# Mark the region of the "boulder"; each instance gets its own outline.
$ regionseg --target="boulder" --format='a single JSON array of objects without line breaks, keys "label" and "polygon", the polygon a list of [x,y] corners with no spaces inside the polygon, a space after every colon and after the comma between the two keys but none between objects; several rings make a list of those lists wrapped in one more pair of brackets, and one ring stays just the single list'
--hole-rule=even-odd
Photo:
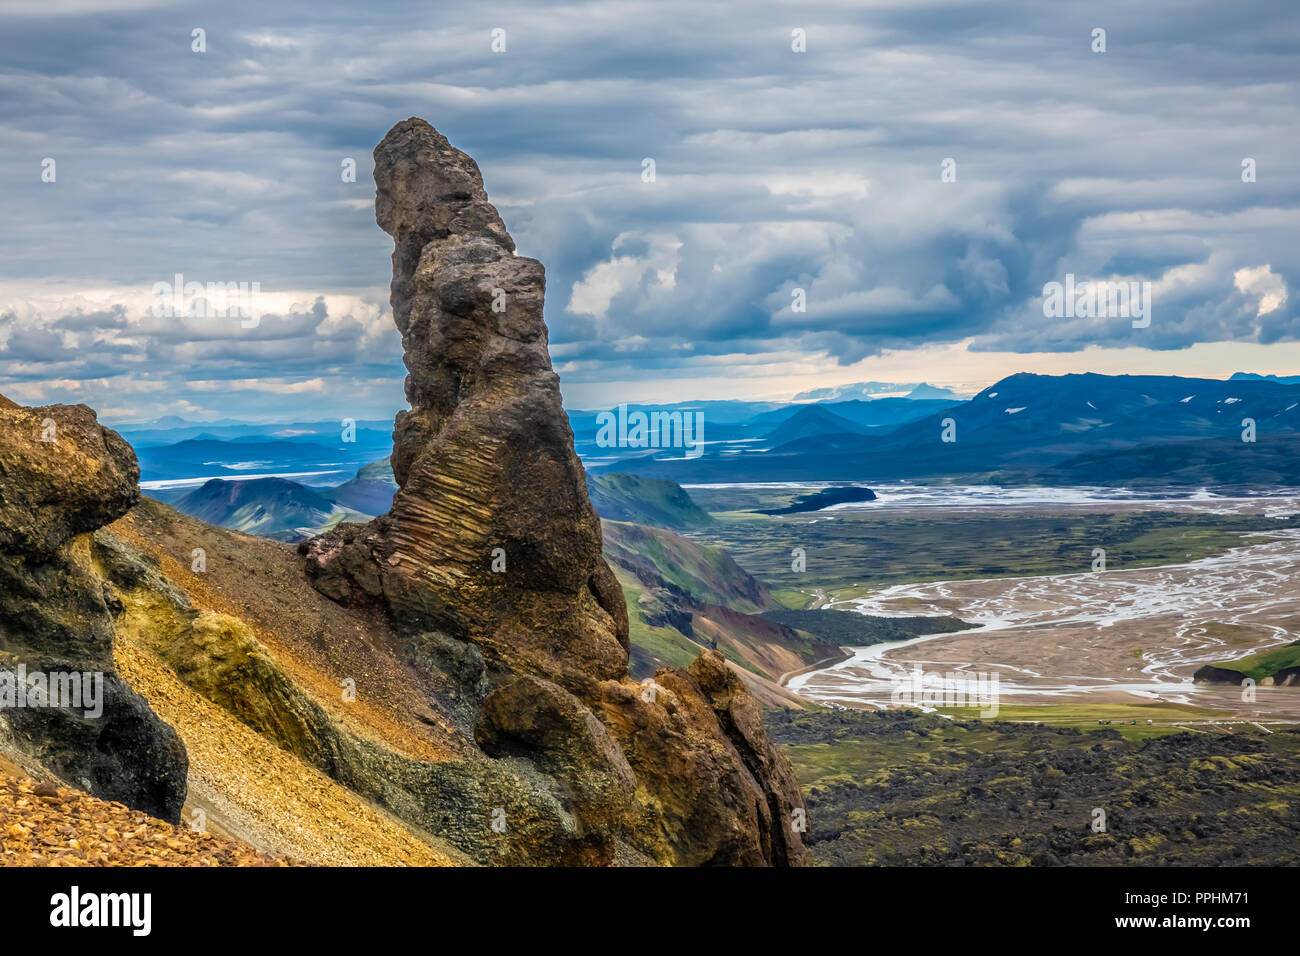
[{"label": "boulder", "polygon": [[178,821],[186,791],[187,756],[179,738],[117,674],[113,657],[114,615],[121,605],[98,568],[91,544],[91,532],[124,514],[139,498],[137,459],[128,444],[116,433],[99,425],[94,412],[85,406],[22,407],[0,396],[0,672],[51,675],[76,675],[102,688],[102,701],[90,711],[84,706],[0,707],[0,721],[10,746],[24,762],[30,761],[100,798],[119,802],[172,822]]}]

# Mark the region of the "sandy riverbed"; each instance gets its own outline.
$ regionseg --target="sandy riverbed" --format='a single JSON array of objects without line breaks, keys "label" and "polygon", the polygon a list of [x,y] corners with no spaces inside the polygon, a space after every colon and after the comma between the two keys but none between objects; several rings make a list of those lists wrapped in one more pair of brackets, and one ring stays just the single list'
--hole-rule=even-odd
[{"label": "sandy riverbed", "polygon": [[909,672],[996,671],[1002,704],[1163,701],[1227,710],[1246,718],[1300,719],[1300,688],[1257,688],[1254,702],[1243,701],[1241,688],[1191,683],[1198,667],[1293,641],[1300,632],[1300,530],[1279,531],[1269,542],[1234,549],[1227,554],[1184,564],[1136,570],[900,585],[833,606],[870,614],[951,614],[982,625],[981,629],[859,649],[847,661],[791,679],[790,687],[811,700],[861,706],[887,706],[896,685],[889,677]]}]

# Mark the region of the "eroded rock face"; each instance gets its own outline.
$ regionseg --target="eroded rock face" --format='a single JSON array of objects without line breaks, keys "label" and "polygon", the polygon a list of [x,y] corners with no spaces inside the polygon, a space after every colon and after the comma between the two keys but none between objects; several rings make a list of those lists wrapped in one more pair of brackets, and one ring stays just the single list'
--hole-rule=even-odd
[{"label": "eroded rock face", "polygon": [[573,821],[572,850],[557,849],[553,838],[532,862],[563,860],[733,864],[800,863],[806,859],[791,814],[802,802],[788,762],[770,745],[758,719],[758,706],[716,653],[705,654],[688,670],[662,671],[649,691],[628,678],[628,623],[622,592],[601,554],[601,534],[547,351],[542,264],[514,254],[514,244],[486,195],[476,163],[421,119],[395,125],[375,151],[376,220],[394,239],[391,303],[404,346],[409,410],[396,417],[392,463],[399,489],[390,512],[365,526],[343,526],[302,546],[308,573],[318,590],[339,602],[377,602],[411,638],[412,655],[449,674],[457,663],[427,650],[463,642],[478,649],[484,665],[465,686],[479,708],[478,742],[489,756],[530,763],[555,781]]},{"label": "eroded rock face", "polygon": [[51,771],[100,798],[114,800],[173,822],[178,821],[185,794],[187,758],[179,738],[116,674],[112,652],[116,598],[95,567],[89,533],[124,514],[139,498],[137,461],[129,445],[114,432],[99,425],[92,410],[84,406],[21,407],[0,396],[0,670],[16,673],[20,664],[30,674],[102,675],[102,714],[87,717],[86,707],[0,707],[0,719],[14,748]]},{"label": "eroded rock face", "polygon": [[384,599],[397,619],[418,630],[438,629],[473,638],[487,653],[512,667],[556,677],[571,690],[626,672],[626,612],[618,586],[601,556],[601,536],[547,349],[547,330],[542,318],[545,276],[539,261],[514,255],[514,244],[485,193],[477,165],[425,122],[411,119],[393,129],[375,152],[378,224],[394,237],[392,308],[403,342],[410,410],[398,414],[392,462],[399,488],[389,514],[349,542],[346,531],[316,543],[310,565],[328,578],[330,564],[346,569],[350,583],[334,589],[345,596],[351,586]]}]

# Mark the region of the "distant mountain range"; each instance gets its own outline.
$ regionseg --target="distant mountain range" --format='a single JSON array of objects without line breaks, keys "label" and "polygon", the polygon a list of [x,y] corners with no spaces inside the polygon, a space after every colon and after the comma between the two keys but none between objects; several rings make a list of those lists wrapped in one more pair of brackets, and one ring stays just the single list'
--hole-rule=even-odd
[{"label": "distant mountain range", "polygon": [[[699,459],[684,459],[676,450],[631,456],[592,468],[597,473],[616,470],[690,483],[791,480],[859,480],[980,476],[1010,483],[1099,484],[1126,482],[1212,483],[1234,485],[1294,483],[1300,479],[1300,468],[1293,464],[1300,421],[1300,385],[1244,376],[1229,381],[1168,376],[1038,375],[1023,373],[1008,377],[966,401],[931,411],[894,426],[855,435],[822,412],[849,419],[838,404],[818,405],[778,433],[783,444],[755,443],[748,449],[709,445]],[[1253,421],[1254,441],[1241,441]]]},{"label": "distant mountain range", "polygon": [[889,397],[904,397],[912,399],[940,399],[959,400],[964,397],[948,388],[932,386],[927,383],[906,384],[875,382],[865,382],[846,385],[817,388],[798,393],[794,398],[795,402],[812,400],[821,401],[840,401],[856,399],[869,400],[882,396]]},{"label": "distant mountain range", "polygon": [[[703,440],[711,454],[725,456],[769,450],[783,443],[824,435],[854,435],[875,429],[890,428],[960,403],[956,400],[895,397],[800,403],[743,402],[737,401],[689,402],[666,405],[625,405],[627,416],[635,413],[703,416]],[[638,471],[638,459],[683,455],[680,447],[660,452],[629,447],[611,447],[601,444],[600,411],[569,411],[577,453],[591,467],[607,466],[622,460],[628,467],[603,467],[605,471]]]},{"label": "distant mountain range", "polygon": [[[143,486],[151,495],[169,502],[211,478],[238,480],[281,476],[318,489],[333,488],[346,481],[351,487],[339,491],[341,505],[349,495],[384,494],[380,488],[347,481],[362,466],[387,457],[392,448],[392,423],[387,421],[355,421],[350,428],[335,420],[273,424],[254,424],[230,421],[196,423],[174,415],[148,422],[121,426],[118,431],[134,446],[141,465]],[[948,399],[891,398],[810,403],[715,401],[626,406],[627,412],[703,415],[705,443],[734,451],[750,446],[767,449],[783,443],[833,431],[850,435],[876,428],[892,427],[954,404]],[[569,410],[568,415],[579,457],[592,464],[604,464],[641,453],[635,448],[604,447],[598,443],[600,417],[606,410]],[[361,510],[377,506],[380,499],[356,500]]]},{"label": "distant mountain range", "polygon": [[1230,377],[1229,381],[1269,381],[1281,384],[1300,384],[1300,375],[1284,376],[1280,376],[1273,374],[1266,374],[1237,372]]},{"label": "distant mountain range", "polygon": [[332,486],[352,475],[363,465],[388,454],[391,449],[391,433],[357,430],[353,440],[344,441],[340,429],[334,428],[331,432],[279,437],[254,434],[245,438],[223,439],[206,433],[167,443],[133,442],[140,465],[142,487],[151,492],[169,487],[196,487],[211,478],[243,479],[275,476],[288,477],[313,486]]},{"label": "distant mountain range", "polygon": [[[135,447],[173,444],[182,440],[202,437],[217,440],[251,440],[260,441],[277,440],[302,441],[328,444],[341,439],[346,426],[342,420],[262,424],[226,419],[210,422],[194,422],[175,416],[166,416],[149,422],[112,426]],[[355,420],[353,424],[358,441],[373,439],[376,435],[391,441],[392,420]]]},{"label": "distant mountain range", "polygon": [[[622,474],[692,483],[800,480],[862,481],[969,478],[1008,484],[1300,485],[1300,377],[1241,372],[1226,381],[1169,376],[1041,375],[1022,373],[1004,379],[967,400],[927,397],[940,390],[916,384],[907,397],[833,399],[792,403],[732,401],[683,402],[665,406],[627,405],[625,411],[703,417],[703,442],[694,458],[680,447],[642,448],[601,441],[600,410],[569,410],[576,447],[592,475]],[[391,451],[391,426],[386,422],[358,422],[349,442],[336,421],[264,425],[200,423],[168,418],[123,429],[136,448],[146,492],[169,502],[213,479],[244,480],[280,476],[314,488],[336,506],[366,514],[383,513],[391,501],[391,473],[366,467]],[[1241,441],[1247,419],[1253,423],[1255,441]],[[863,392],[888,383],[861,383]]]}]

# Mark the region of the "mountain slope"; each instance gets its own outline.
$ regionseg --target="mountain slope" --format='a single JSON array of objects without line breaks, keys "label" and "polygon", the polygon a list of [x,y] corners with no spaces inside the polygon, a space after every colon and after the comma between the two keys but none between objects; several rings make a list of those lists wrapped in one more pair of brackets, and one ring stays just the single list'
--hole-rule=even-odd
[{"label": "mountain slope", "polygon": [[799,409],[772,431],[764,437],[771,445],[779,445],[792,441],[824,435],[860,433],[865,430],[853,421],[839,415],[820,405],[809,405]]},{"label": "mountain slope", "polygon": [[375,516],[386,513],[390,509],[397,486],[390,460],[386,458],[361,467],[352,479],[332,489],[322,490],[321,494],[336,504],[364,515]]},{"label": "mountain slope", "polygon": [[604,552],[614,564],[650,582],[666,582],[690,594],[699,601],[728,606],[746,613],[755,613],[780,606],[763,584],[743,570],[724,548],[702,544],[663,529],[603,521]]},{"label": "mountain slope", "polygon": [[1239,436],[1146,444],[1130,448],[1082,454],[1051,466],[1033,475],[1037,479],[1053,484],[1185,485],[1203,487],[1300,486],[1300,434],[1285,432],[1258,438],[1255,442],[1243,442]]},{"label": "mountain slope", "polygon": [[316,533],[344,516],[345,512],[324,496],[300,484],[282,478],[264,478],[244,481],[211,480],[172,503],[178,510],[220,527],[290,541],[297,541]]},{"label": "mountain slope", "polygon": [[284,866],[292,862],[260,852],[242,841],[196,832],[187,826],[176,826],[114,802],[103,801],[82,792],[0,772],[0,817],[5,826],[0,832],[0,858],[6,866]]},{"label": "mountain slope", "polygon": [[764,618],[761,614],[781,607],[765,586],[742,569],[723,548],[697,543],[666,530],[604,521],[605,553],[622,585],[631,619],[632,675],[645,677],[659,667],[692,657],[702,647],[718,650],[745,678],[752,691],[773,706],[804,706],[801,700],[779,687],[781,676],[816,662],[841,656],[837,645]]},{"label": "mountain slope", "polygon": [[681,487],[673,482],[661,479],[648,479],[626,474],[587,476],[587,487],[594,507],[601,518],[613,521],[638,523],[679,530],[704,527],[714,522],[712,517],[697,505]]}]

